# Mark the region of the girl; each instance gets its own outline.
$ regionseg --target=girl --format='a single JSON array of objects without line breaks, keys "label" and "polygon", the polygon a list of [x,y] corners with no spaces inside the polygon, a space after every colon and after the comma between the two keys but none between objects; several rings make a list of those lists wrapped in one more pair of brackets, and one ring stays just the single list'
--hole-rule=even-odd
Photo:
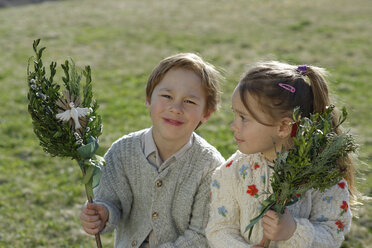
[{"label": "girl", "polygon": [[[260,214],[261,204],[265,199],[265,192],[271,191],[270,178],[272,171],[269,166],[273,165],[273,161],[276,157],[276,148],[288,149],[291,145],[291,138],[293,121],[291,117],[294,108],[300,106],[301,117],[309,117],[311,113],[322,113],[330,103],[327,84],[324,77],[324,70],[313,66],[295,66],[278,62],[265,62],[257,64],[246,73],[240,81],[232,96],[232,107],[235,117],[231,126],[239,150],[228,159],[226,163],[217,169],[212,179],[212,195],[210,215],[210,219],[206,230],[206,234],[211,247],[257,247],[262,247],[266,239],[272,240],[270,247],[339,247],[344,239],[344,235],[349,231],[352,217],[349,207],[349,196],[355,195],[356,191],[353,180],[353,166],[349,158],[347,162],[348,169],[346,178],[324,192],[310,190],[303,194],[297,203],[288,207],[280,218],[274,211],[269,210],[259,223],[255,225],[250,240],[245,229],[251,219]],[[332,119],[337,122],[337,115]]]}]

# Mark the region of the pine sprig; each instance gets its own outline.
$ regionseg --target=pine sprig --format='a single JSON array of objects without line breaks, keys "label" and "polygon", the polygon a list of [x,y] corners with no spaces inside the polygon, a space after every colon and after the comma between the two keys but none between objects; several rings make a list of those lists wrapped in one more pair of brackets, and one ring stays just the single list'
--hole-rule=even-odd
[{"label": "pine sprig", "polygon": [[334,106],[330,106],[324,113],[311,115],[310,118],[301,118],[299,114],[299,108],[294,109],[293,119],[298,126],[297,134],[293,139],[294,145],[287,151],[283,150],[278,154],[273,166],[269,167],[274,170],[270,180],[273,192],[263,203],[263,207],[260,214],[250,222],[245,231],[249,231],[250,236],[254,225],[271,208],[281,215],[284,211],[285,207],[289,206],[297,202],[302,194],[311,189],[322,191],[336,184],[346,176],[347,168],[344,162],[347,158],[349,154],[356,151],[357,147],[353,138],[349,133],[344,133],[338,134],[335,129],[344,122],[347,116],[347,112],[345,108],[343,110],[337,124],[333,125],[333,116]]},{"label": "pine sprig", "polygon": [[[35,134],[40,139],[40,144],[44,150],[52,156],[69,157],[76,160],[82,171],[83,176],[82,181],[85,186],[88,201],[92,203],[93,193],[93,188],[97,186],[99,182],[101,174],[101,166],[105,165],[104,159],[94,154],[98,148],[98,138],[102,132],[101,116],[97,114],[98,104],[93,98],[92,87],[91,69],[88,65],[82,72],[77,67],[72,59],[61,65],[64,73],[62,79],[65,90],[63,93],[60,92],[61,86],[54,82],[54,78],[56,74],[57,63],[52,61],[49,67],[50,71],[48,78],[42,59],[42,55],[45,47],[38,49],[40,39],[33,41],[33,49],[35,53],[35,57],[30,58],[27,69],[28,93],[28,110],[31,116]],[[98,248],[102,247],[99,234],[95,234],[96,242]],[[81,91],[81,81],[84,76],[85,84]],[[33,61],[33,70],[29,67]]]},{"label": "pine sprig", "polygon": [[43,149],[52,156],[69,157],[79,160],[80,156],[77,151],[77,148],[87,143],[90,136],[97,138],[102,133],[101,118],[96,112],[98,108],[98,104],[92,100],[93,96],[91,82],[91,71],[88,65],[82,73],[80,73],[73,60],[67,61],[61,65],[65,75],[62,79],[65,88],[74,101],[81,95],[80,82],[83,76],[86,79],[83,88],[83,97],[82,106],[93,110],[86,116],[87,121],[87,125],[79,135],[82,140],[82,143],[77,142],[76,136],[68,123],[63,123],[55,117],[60,107],[55,103],[63,96],[60,92],[60,85],[54,83],[54,77],[56,73],[56,62],[51,62],[50,67],[50,74],[48,78],[42,59],[42,55],[45,47],[38,49],[40,39],[33,42],[33,47],[35,54],[35,59],[33,60],[34,70],[30,70],[30,62],[27,69],[29,91],[28,96],[29,103],[28,109],[33,121],[34,131],[38,138]]}]

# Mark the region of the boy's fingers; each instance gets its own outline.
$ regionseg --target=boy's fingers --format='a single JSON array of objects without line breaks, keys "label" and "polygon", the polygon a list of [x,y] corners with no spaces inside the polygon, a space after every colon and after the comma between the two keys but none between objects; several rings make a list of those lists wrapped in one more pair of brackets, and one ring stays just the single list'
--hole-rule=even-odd
[{"label": "boy's fingers", "polygon": [[97,209],[100,205],[99,204],[91,203],[87,203],[86,206],[87,209],[90,209],[97,210]]},{"label": "boy's fingers", "polygon": [[85,213],[87,215],[97,215],[98,214],[96,210],[92,209],[85,208],[83,209],[83,213]]},{"label": "boy's fingers", "polygon": [[89,234],[92,235],[94,235],[98,233],[99,231],[99,229],[98,228],[92,229],[87,228],[83,227],[84,231]]},{"label": "boy's fingers", "polygon": [[102,222],[100,220],[93,222],[87,222],[82,220],[81,223],[82,221],[82,226],[86,228],[87,229],[92,229],[99,228]]}]

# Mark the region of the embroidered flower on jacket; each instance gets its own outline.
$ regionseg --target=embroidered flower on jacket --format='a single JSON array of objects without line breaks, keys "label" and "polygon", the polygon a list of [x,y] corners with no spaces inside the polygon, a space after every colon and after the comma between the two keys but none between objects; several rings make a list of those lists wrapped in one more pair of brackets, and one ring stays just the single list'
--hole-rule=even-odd
[{"label": "embroidered flower on jacket", "polygon": [[325,196],[323,199],[323,201],[327,201],[327,203],[330,203],[332,201],[333,197],[334,196]]},{"label": "embroidered flower on jacket", "polygon": [[251,195],[252,196],[256,197],[257,199],[258,195],[258,189],[257,189],[255,184],[251,184],[253,185],[249,185],[247,190],[246,193]]},{"label": "embroidered flower on jacket", "polygon": [[321,215],[322,216],[316,219],[318,222],[324,222],[328,221],[328,218],[324,217],[325,216]]},{"label": "embroidered flower on jacket", "polygon": [[260,165],[256,163],[254,166],[254,170],[255,170],[260,167]]},{"label": "embroidered flower on jacket", "polygon": [[218,213],[224,217],[226,217],[226,213],[228,212],[225,207],[226,206],[222,206],[218,208]]},{"label": "embroidered flower on jacket", "polygon": [[344,189],[346,184],[344,183],[346,182],[342,182],[338,183],[338,186],[343,189]]},{"label": "embroidered flower on jacket", "polygon": [[344,230],[344,226],[342,222],[338,220],[338,221],[335,222],[336,226],[337,224],[338,230],[337,228],[337,233],[342,232]]},{"label": "embroidered flower on jacket", "polygon": [[343,201],[341,206],[339,207],[343,210],[342,211],[340,214],[341,217],[345,212],[347,212],[349,206],[348,205],[346,201]]},{"label": "embroidered flower on jacket", "polygon": [[240,169],[240,174],[243,178],[244,179],[245,179],[245,175],[246,176],[248,172],[247,171],[248,167],[245,165],[243,165]]},{"label": "embroidered flower on jacket", "polygon": [[232,159],[230,162],[226,164],[226,167],[230,167],[232,165],[233,161]]},{"label": "embroidered flower on jacket", "polygon": [[220,189],[220,185],[218,181],[215,179],[212,183],[212,187],[217,187],[215,188]]}]

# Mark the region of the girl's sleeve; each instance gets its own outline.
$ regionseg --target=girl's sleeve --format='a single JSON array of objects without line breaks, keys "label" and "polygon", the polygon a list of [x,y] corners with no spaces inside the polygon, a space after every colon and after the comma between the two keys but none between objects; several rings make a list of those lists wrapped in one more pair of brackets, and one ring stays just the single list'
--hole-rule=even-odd
[{"label": "girl's sleeve", "polygon": [[[238,181],[234,174],[234,169],[229,161],[218,168],[212,176],[211,195],[210,216],[206,230],[206,234],[210,247],[215,248],[224,248],[228,247],[241,248],[248,248],[253,246],[248,244],[241,235],[240,228],[240,212],[238,203],[236,199],[235,188],[234,184]],[[229,166],[229,162],[231,166]]]},{"label": "girl's sleeve", "polygon": [[120,143],[114,143],[114,144],[105,155],[106,166],[102,166],[102,175],[98,187],[94,189],[94,201],[95,203],[104,205],[107,209],[109,213],[109,218],[104,228],[100,233],[112,232],[117,226],[120,218],[124,218],[129,214],[132,202],[132,193],[123,169],[123,160],[120,156]]},{"label": "girl's sleeve", "polygon": [[282,242],[278,242],[280,247],[315,247],[319,248],[328,247],[340,247],[344,239],[345,234],[350,230],[352,215],[349,206],[349,195],[347,183],[344,179],[342,181],[323,192],[317,191],[312,192],[311,197],[311,213],[309,219],[303,218],[295,218],[297,226],[295,233],[289,240]]}]

